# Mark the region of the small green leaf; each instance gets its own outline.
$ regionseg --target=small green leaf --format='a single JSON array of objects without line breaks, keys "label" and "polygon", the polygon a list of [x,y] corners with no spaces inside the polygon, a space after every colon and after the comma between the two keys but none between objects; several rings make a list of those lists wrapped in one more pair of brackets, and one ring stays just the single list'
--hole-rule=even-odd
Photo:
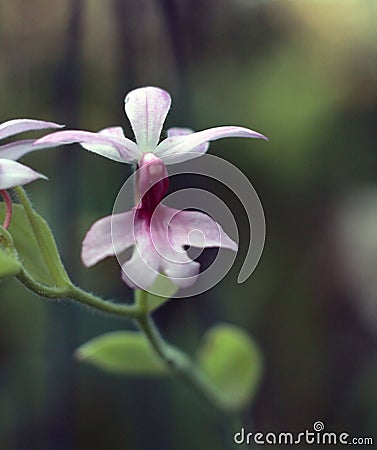
[{"label": "small green leaf", "polygon": [[205,334],[202,345],[199,349],[197,356],[197,360],[200,367],[214,385],[224,396],[227,403],[232,405],[237,408],[243,408],[251,401],[254,396],[259,385],[262,373],[262,358],[258,347],[248,334],[239,328],[235,326],[227,324],[220,324],[212,328]]},{"label": "small green leaf", "polygon": [[154,292],[153,294],[148,292],[147,297],[148,311],[151,312],[158,308],[166,302],[178,291],[178,287],[174,285],[170,279],[166,275],[159,274],[155,281],[150,288],[151,291]]},{"label": "small green leaf", "polygon": [[21,269],[21,265],[15,256],[0,247],[0,282],[7,278],[15,276],[19,273]]},{"label": "small green leaf", "polygon": [[[51,286],[56,285],[56,281],[52,278],[51,274],[42,256],[41,250],[36,239],[29,221],[22,206],[18,204],[13,204],[13,212],[11,222],[8,230],[13,239],[14,245],[17,251],[20,261],[32,278],[46,285]],[[60,257],[51,231],[46,221],[34,211],[36,221],[42,232],[48,246],[51,257],[57,262],[56,266],[59,267],[59,273],[62,280],[66,280],[68,285],[69,280],[65,271],[61,263]],[[4,208],[4,204],[0,202],[0,218],[5,214]]]},{"label": "small green leaf", "polygon": [[139,332],[125,331],[107,333],[90,340],[79,347],[75,353],[75,357],[80,361],[86,362],[110,372],[131,375],[161,375],[167,373],[167,368],[158,358],[143,334]]}]

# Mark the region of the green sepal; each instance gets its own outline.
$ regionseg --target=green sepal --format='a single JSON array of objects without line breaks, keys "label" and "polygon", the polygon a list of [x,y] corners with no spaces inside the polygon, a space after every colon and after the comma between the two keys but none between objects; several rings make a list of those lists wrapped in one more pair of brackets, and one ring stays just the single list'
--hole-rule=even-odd
[{"label": "green sepal", "polygon": [[262,357],[259,348],[249,335],[241,329],[235,326],[227,324],[220,324],[210,328],[204,336],[202,344],[199,349],[197,355],[197,361],[199,366],[203,372],[224,397],[226,403],[237,409],[241,409],[247,406],[252,400],[259,386],[262,374]]},{"label": "green sepal", "polygon": [[165,303],[177,292],[179,288],[173,284],[171,280],[165,275],[159,274],[154,282],[150,288],[153,293],[149,292],[146,293],[147,301],[147,308],[148,312],[152,312]]},{"label": "green sepal", "polygon": [[22,267],[20,263],[15,255],[5,250],[0,246],[0,282],[6,279],[17,275],[20,271]]},{"label": "green sepal", "polygon": [[140,375],[149,376],[162,375],[168,373],[166,366],[155,354],[144,334],[135,331],[118,331],[104,334],[90,340],[79,347],[75,353],[75,357],[80,361],[91,364],[101,369],[114,373],[129,375]]},{"label": "green sepal", "polygon": [[[46,221],[38,214],[34,210],[34,220],[44,238],[45,244],[48,249],[50,260],[53,261],[55,278],[52,274],[45,261],[40,247],[24,209],[21,204],[13,204],[13,208],[12,219],[8,231],[11,236],[21,264],[33,279],[48,286],[66,286],[71,284],[63,266],[51,231]],[[0,202],[0,217],[5,213],[4,204]]]},{"label": "green sepal", "polygon": [[7,252],[0,248],[0,281],[3,281],[8,278],[16,276],[20,271],[22,267],[21,265],[15,256]]},{"label": "green sepal", "polygon": [[17,275],[20,271],[22,267],[18,259],[15,251],[13,245],[13,241],[11,236],[6,229],[0,226],[0,282],[6,279]]}]

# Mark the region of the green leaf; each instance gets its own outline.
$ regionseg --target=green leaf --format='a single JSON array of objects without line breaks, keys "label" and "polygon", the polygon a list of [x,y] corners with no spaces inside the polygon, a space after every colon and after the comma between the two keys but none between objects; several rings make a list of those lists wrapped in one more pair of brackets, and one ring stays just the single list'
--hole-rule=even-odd
[{"label": "green leaf", "polygon": [[166,367],[155,354],[149,343],[143,334],[139,332],[125,331],[107,333],[90,340],[79,347],[75,353],[75,357],[80,361],[86,362],[104,370],[115,373],[131,375],[161,375],[168,372]]},{"label": "green leaf", "polygon": [[147,299],[148,311],[151,312],[158,308],[166,302],[178,291],[178,287],[174,285],[170,279],[166,275],[159,274],[155,281],[150,288],[153,293],[147,293]]},{"label": "green leaf", "polygon": [[0,282],[7,278],[15,276],[19,273],[21,269],[21,265],[15,256],[0,247]]},{"label": "green leaf", "polygon": [[201,346],[198,351],[197,358],[198,364],[201,369],[214,385],[224,396],[227,403],[237,408],[244,408],[253,398],[259,385],[262,373],[262,357],[259,349],[249,335],[239,328],[235,326],[227,324],[219,324],[210,329],[205,335]]},{"label": "green leaf", "polygon": [[[40,282],[49,286],[57,285],[53,278],[44,260],[39,246],[27,216],[22,205],[17,204],[13,204],[13,210],[12,219],[8,230],[13,239],[14,247],[16,248],[20,261],[32,278]],[[52,258],[57,262],[56,266],[60,267],[59,272],[61,279],[65,280],[69,283],[68,277],[61,263],[60,256],[58,251],[51,231],[46,221],[34,211],[36,221],[46,241]],[[4,204],[0,202],[0,218],[5,214],[4,208]]]}]

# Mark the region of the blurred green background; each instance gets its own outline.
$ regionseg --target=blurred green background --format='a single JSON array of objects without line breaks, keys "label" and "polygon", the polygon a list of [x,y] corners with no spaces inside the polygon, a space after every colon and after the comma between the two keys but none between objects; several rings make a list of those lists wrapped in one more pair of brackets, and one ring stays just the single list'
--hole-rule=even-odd
[{"label": "blurred green background", "polygon": [[[123,125],[127,136],[132,135],[122,107],[125,93],[136,87],[155,84],[170,91],[174,102],[165,127],[188,126],[197,129],[229,124],[246,126],[268,135],[270,143],[230,139],[212,143],[209,152],[227,159],[245,172],[262,199],[268,227],[265,251],[254,275],[242,286],[235,282],[247,245],[246,218],[241,216],[241,251],[234,270],[214,289],[193,299],[169,301],[154,315],[166,338],[193,353],[206,329],[220,320],[241,326],[253,336],[264,354],[265,374],[255,401],[243,417],[246,430],[302,432],[320,419],[328,431],[347,432],[352,436],[376,436],[377,410],[377,153],[376,149],[377,89],[377,4],[375,0],[308,1],[204,0],[20,1],[0,2],[0,95],[1,121],[23,116],[64,123],[69,127],[95,131],[111,125]],[[186,388],[171,380],[121,378],[75,362],[72,355],[77,346],[100,333],[128,327],[122,321],[100,316],[66,302],[45,302],[13,280],[0,284],[0,448],[6,450],[222,449],[224,432],[209,411]],[[28,189],[37,210],[49,220],[71,277],[83,287],[108,297],[130,298],[131,293],[119,278],[119,268],[115,260],[108,260],[89,270],[80,266],[80,242],[93,221],[110,213],[116,196],[130,169],[73,146],[31,154],[23,161],[51,178],[49,182],[34,182]]]}]

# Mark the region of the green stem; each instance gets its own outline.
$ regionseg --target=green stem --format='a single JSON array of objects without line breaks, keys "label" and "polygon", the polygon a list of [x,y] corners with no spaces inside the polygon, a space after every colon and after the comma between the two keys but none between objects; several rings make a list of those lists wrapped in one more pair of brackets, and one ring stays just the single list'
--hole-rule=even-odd
[{"label": "green stem", "polygon": [[18,275],[18,279],[28,288],[41,296],[49,298],[68,298],[105,313],[128,319],[134,319],[153,349],[161,360],[183,381],[188,385],[217,413],[223,417],[229,439],[233,438],[234,433],[240,430],[239,412],[233,406],[229,404],[219,391],[215,388],[191,359],[184,353],[166,342],[162,337],[148,312],[147,293],[143,291],[136,291],[136,302],[132,304],[119,304],[104,300],[93,294],[87,292],[72,284],[61,288],[45,286],[32,278],[24,268]]},{"label": "green stem", "polygon": [[[218,414],[222,415],[225,432],[225,439],[228,443],[229,448],[234,448],[233,436],[241,430],[241,419],[239,410],[230,405],[222,395],[211,383],[196,364],[186,354],[167,343],[162,337],[153,321],[148,311],[148,295],[145,291],[139,290],[135,290],[135,303],[138,308],[138,314],[136,317],[136,322],[150,343],[155,352],[165,364],[203,400]],[[243,445],[239,448],[245,448]]]},{"label": "green stem", "polygon": [[189,385],[217,411],[228,414],[230,412],[227,404],[209,381],[203,375],[199,369],[190,359],[186,354],[166,343],[163,339],[149,316],[143,316],[136,319],[137,323],[146,336],[158,356],[164,361],[167,366]]},{"label": "green stem", "polygon": [[210,381],[190,357],[166,342],[162,337],[152,319],[149,308],[147,291],[135,290],[135,303],[130,305],[106,301],[93,294],[89,293],[74,285],[66,273],[61,261],[52,254],[50,244],[47,240],[44,232],[41,228],[26,193],[19,185],[15,190],[24,209],[36,238],[45,262],[57,286],[47,286],[36,280],[23,268],[17,277],[27,288],[44,297],[51,298],[69,298],[99,311],[128,319],[134,319],[137,324],[148,340],[151,346],[158,356],[169,368],[173,372],[188,385],[218,413],[223,417],[229,434],[233,436],[235,425],[239,423],[239,412]]},{"label": "green stem", "polygon": [[95,309],[105,313],[130,319],[135,318],[138,314],[138,310],[137,305],[133,304],[124,304],[114,303],[110,301],[101,299],[101,298],[93,294],[87,292],[77,286],[71,285],[68,289],[66,294],[67,298],[70,298],[88,306]]},{"label": "green stem", "polygon": [[138,307],[138,313],[136,317],[136,322],[147,338],[158,356],[164,361],[166,365],[188,384],[216,410],[226,414],[234,414],[233,408],[228,404],[219,391],[215,388],[191,359],[186,354],[167,343],[162,337],[154,323],[150,315],[146,310],[147,293],[143,291],[139,291],[136,297],[136,304]]},{"label": "green stem", "polygon": [[37,281],[28,273],[24,267],[17,276],[18,280],[26,287],[33,292],[43,297],[54,299],[61,299],[66,297],[66,287],[50,287],[43,284]]},{"label": "green stem", "polygon": [[122,304],[115,303],[108,300],[104,300],[97,296],[88,292],[87,292],[71,283],[63,287],[53,287],[47,286],[37,281],[23,268],[17,277],[22,284],[33,292],[46,298],[55,299],[69,298],[85,305],[89,307],[100,311],[104,313],[131,319],[138,315],[138,309],[136,305]]},{"label": "green stem", "polygon": [[[137,323],[156,353],[160,358],[186,385],[190,386],[200,399],[210,406],[215,413],[221,416],[224,428],[224,436],[228,448],[234,448],[235,444],[233,438],[235,434],[241,430],[241,423],[240,412],[227,402],[220,392],[211,383],[196,364],[186,354],[167,343],[162,337],[155,325],[150,315],[142,313],[135,318]],[[239,448],[245,448],[244,446]]]},{"label": "green stem", "polygon": [[64,286],[68,279],[63,276],[64,270],[62,264],[55,259],[50,251],[48,242],[44,233],[35,217],[34,210],[25,190],[20,186],[16,186],[14,189],[25,211],[41,251],[42,256],[53,279],[58,286]]}]

